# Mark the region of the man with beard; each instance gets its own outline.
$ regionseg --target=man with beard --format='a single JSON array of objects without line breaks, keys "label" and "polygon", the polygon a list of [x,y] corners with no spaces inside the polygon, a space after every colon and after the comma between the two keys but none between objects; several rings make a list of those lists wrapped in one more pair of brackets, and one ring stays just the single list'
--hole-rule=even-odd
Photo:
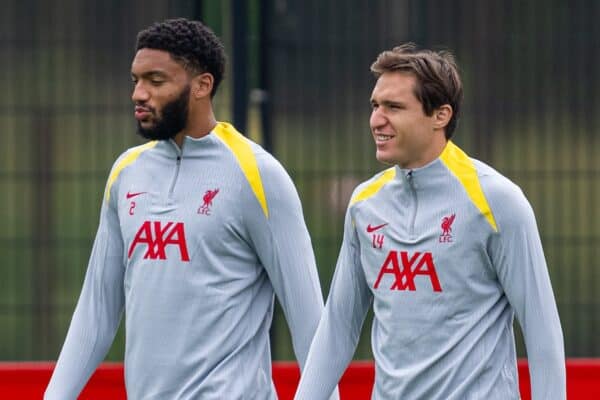
[{"label": "man with beard", "polygon": [[139,33],[131,72],[138,133],[151,142],[131,149],[118,158],[110,172],[101,209],[100,223],[82,290],[61,354],[44,397],[48,399],[75,399],[109,349],[124,309],[126,323],[125,381],[129,399],[276,399],[271,377],[269,334],[275,293],[286,315],[297,359],[302,367],[324,305],[311,245],[297,192],[285,170],[271,155],[236,131],[232,125],[216,121],[211,101],[224,74],[225,58],[222,44],[212,31],[199,22],[177,19],[155,24]]}]

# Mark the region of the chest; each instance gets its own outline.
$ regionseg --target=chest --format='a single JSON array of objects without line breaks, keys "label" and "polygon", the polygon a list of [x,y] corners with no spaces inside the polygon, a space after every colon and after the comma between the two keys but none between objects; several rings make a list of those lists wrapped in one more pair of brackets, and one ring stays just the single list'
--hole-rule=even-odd
[{"label": "chest", "polygon": [[187,262],[193,259],[197,249],[202,246],[212,246],[216,249],[239,229],[239,184],[231,180],[226,181],[216,178],[207,178],[202,174],[195,174],[180,166],[174,166],[154,173],[126,175],[120,183],[118,193],[118,215],[127,259],[166,260]]},{"label": "chest", "polygon": [[388,201],[359,208],[354,216],[355,226],[360,249],[361,264],[368,284],[376,298],[399,299],[433,300],[438,301],[442,298],[459,297],[479,286],[495,286],[497,279],[486,248],[491,233],[483,215],[466,199],[449,202],[442,195],[427,199],[407,193],[397,197],[397,201]]}]

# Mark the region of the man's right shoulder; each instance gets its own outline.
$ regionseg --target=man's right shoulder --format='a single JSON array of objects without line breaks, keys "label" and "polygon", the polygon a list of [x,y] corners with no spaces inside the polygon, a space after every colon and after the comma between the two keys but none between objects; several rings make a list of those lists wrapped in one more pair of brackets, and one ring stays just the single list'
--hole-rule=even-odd
[{"label": "man's right shoulder", "polygon": [[124,169],[135,162],[143,153],[152,149],[158,144],[158,141],[152,141],[142,145],[136,146],[128,149],[117,158],[112,167],[107,181],[106,190],[106,200],[110,200],[110,191],[112,186]]},{"label": "man's right shoulder", "polygon": [[120,154],[114,162],[112,168],[113,171],[117,169],[122,170],[125,166],[129,165],[138,159],[141,154],[145,152],[154,148],[158,143],[158,141],[151,141],[144,144],[128,148]]},{"label": "man's right shoulder", "polygon": [[117,164],[122,160],[126,158],[137,157],[141,154],[155,147],[159,142],[157,141],[150,141],[143,144],[135,146],[128,148],[119,155],[115,161],[115,164]]},{"label": "man's right shoulder", "polygon": [[396,167],[391,167],[376,174],[369,179],[359,184],[354,190],[350,200],[349,207],[366,200],[377,194],[383,187],[394,179],[396,174]]}]

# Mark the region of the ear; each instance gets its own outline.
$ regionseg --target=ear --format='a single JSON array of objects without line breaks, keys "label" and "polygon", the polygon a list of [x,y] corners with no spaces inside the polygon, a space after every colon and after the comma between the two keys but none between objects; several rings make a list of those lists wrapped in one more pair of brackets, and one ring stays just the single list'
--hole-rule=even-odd
[{"label": "ear", "polygon": [[448,124],[453,115],[453,111],[452,107],[448,104],[444,104],[438,108],[433,111],[433,115],[434,119],[433,123],[434,129],[444,129]]},{"label": "ear", "polygon": [[194,99],[199,99],[207,97],[211,98],[210,97],[211,92],[214,84],[214,78],[211,73],[206,72],[195,76],[192,80],[191,89],[191,94]]}]

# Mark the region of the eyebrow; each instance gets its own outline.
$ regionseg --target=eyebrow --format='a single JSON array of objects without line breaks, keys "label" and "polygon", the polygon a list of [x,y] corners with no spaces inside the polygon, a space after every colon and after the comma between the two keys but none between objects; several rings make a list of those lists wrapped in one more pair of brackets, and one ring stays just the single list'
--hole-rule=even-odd
[{"label": "eyebrow", "polygon": [[135,72],[131,72],[131,76],[135,78],[141,77],[144,78],[154,78],[152,77],[166,78],[167,74],[163,71],[157,70],[150,70],[152,71],[147,71],[143,73],[139,76],[134,73]]},{"label": "eyebrow", "polygon": [[380,102],[379,102],[374,99],[370,99],[370,105],[377,104],[385,106],[395,106],[404,107],[406,106],[405,103],[397,101],[388,100],[384,100]]}]

